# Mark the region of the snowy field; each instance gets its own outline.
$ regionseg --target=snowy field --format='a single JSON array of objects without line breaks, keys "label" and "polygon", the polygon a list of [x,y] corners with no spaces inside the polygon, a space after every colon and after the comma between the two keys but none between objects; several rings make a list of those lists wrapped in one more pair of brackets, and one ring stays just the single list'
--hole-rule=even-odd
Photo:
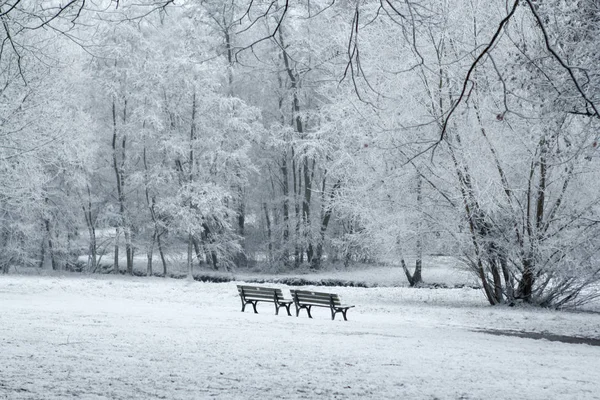
[{"label": "snowy field", "polygon": [[206,398],[241,399],[600,399],[600,346],[492,335],[477,331],[486,329],[511,330],[600,338],[600,314],[487,306],[481,293],[472,289],[411,289],[403,287],[353,288],[316,288],[340,293],[344,301],[358,306],[348,312],[349,322],[330,320],[328,309],[314,309],[314,318],[275,316],[271,304],[259,304],[259,314],[241,313],[235,283],[203,283],[169,279],[102,276],[71,276],[63,277],[0,275],[0,399],[202,399]]}]

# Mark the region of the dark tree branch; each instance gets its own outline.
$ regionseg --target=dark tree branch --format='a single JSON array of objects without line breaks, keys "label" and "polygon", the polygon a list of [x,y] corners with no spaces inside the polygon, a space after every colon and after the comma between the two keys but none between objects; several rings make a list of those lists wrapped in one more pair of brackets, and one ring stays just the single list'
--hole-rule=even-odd
[{"label": "dark tree branch", "polygon": [[536,7],[531,0],[525,0],[527,3],[544,37],[546,48],[560,65],[567,71],[575,87],[588,106],[592,108],[593,112],[592,114],[598,118],[600,118],[600,114],[593,101],[586,95],[581,86],[574,73],[574,68],[568,65],[550,44],[550,39],[544,24],[537,11]]},{"label": "dark tree branch", "polygon": [[441,133],[437,143],[439,143],[443,140],[451,117],[467,94],[467,88],[471,80],[471,76],[478,65],[491,50],[493,48],[505,26],[513,16],[519,4],[520,0],[515,0],[515,1],[509,13],[500,23],[491,40],[471,65],[463,82],[463,86],[459,97],[451,108],[444,120]]}]

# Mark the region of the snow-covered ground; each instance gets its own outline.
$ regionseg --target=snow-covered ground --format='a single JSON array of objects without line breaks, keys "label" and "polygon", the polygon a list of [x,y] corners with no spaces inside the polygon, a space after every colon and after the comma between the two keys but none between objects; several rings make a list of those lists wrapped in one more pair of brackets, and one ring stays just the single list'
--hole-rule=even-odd
[{"label": "snow-covered ground", "polygon": [[482,293],[472,289],[411,289],[403,287],[351,288],[317,288],[340,293],[344,301],[358,306],[348,312],[349,321],[330,321],[328,309],[314,309],[314,318],[275,316],[271,304],[259,304],[259,314],[241,313],[235,283],[202,283],[183,280],[102,276],[71,276],[67,277],[0,275],[0,399],[200,399],[209,398],[232,399],[549,399],[600,399],[600,347],[486,334],[478,329],[516,330],[600,338],[600,314],[486,306]]}]

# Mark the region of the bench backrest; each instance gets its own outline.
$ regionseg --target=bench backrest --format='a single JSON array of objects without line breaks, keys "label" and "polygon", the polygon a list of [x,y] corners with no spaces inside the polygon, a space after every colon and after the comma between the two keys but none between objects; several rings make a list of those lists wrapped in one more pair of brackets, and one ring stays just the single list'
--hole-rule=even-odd
[{"label": "bench backrest", "polygon": [[248,299],[259,300],[274,300],[276,295],[278,300],[284,300],[284,298],[282,290],[277,288],[272,288],[256,286],[237,285],[238,293]]},{"label": "bench backrest", "polygon": [[326,305],[330,305],[332,301],[334,305],[340,305],[341,303],[339,296],[337,294],[329,293],[318,292],[303,290],[291,290],[292,297],[296,303],[307,304]]}]

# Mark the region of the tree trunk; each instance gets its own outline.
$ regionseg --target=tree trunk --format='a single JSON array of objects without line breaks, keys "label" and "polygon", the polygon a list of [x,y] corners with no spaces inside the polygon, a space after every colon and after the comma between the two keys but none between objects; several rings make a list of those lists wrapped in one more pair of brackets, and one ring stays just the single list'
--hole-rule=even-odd
[{"label": "tree trunk", "polygon": [[299,199],[299,195],[302,185],[302,180],[300,175],[297,170],[294,148],[292,146],[292,164],[293,180],[294,198],[295,216],[296,220],[295,227],[294,256],[294,266],[297,270],[303,262],[303,249],[301,243],[301,219]]},{"label": "tree trunk", "polygon": [[202,254],[200,243],[198,239],[194,234],[192,238],[193,242],[194,250],[196,254],[197,261],[199,266],[201,266],[203,258],[203,252]]},{"label": "tree trunk", "polygon": [[88,198],[87,205],[84,205],[83,208],[84,214],[89,236],[89,247],[91,264],[90,268],[92,272],[95,272],[98,266],[97,263],[97,241],[95,227],[95,220],[93,217],[92,211],[91,190],[89,185],[87,185],[87,190]]},{"label": "tree trunk", "polygon": [[120,233],[120,229],[117,225],[115,235],[114,254],[113,271],[115,274],[119,274],[119,244],[118,244]]},{"label": "tree trunk", "polygon": [[[196,91],[194,91],[192,101],[192,110],[190,130],[189,141],[189,165],[188,180],[191,190],[193,190],[193,185],[195,178],[195,149],[194,147],[196,139],[197,97]],[[195,244],[195,238],[190,228],[188,231],[188,257],[187,261],[188,275],[188,279],[193,280],[193,248]],[[193,214],[194,210],[191,198],[190,201],[190,212]],[[196,247],[197,254],[199,254],[199,248]]]},{"label": "tree trunk", "polygon": [[167,277],[168,270],[167,265],[167,263],[165,257],[161,240],[161,234],[157,234],[157,243],[163,267],[163,277]]},{"label": "tree trunk", "polygon": [[[317,245],[316,254],[313,255],[311,259],[311,269],[320,269],[321,265],[326,232],[329,224],[333,209],[332,204],[335,197],[337,190],[341,187],[341,182],[339,179],[333,186],[327,203],[326,205],[324,200],[322,205],[325,209],[321,223],[319,240]],[[323,185],[323,194],[325,187],[326,182],[324,178]]]},{"label": "tree trunk", "polygon": [[241,249],[236,255],[235,260],[236,266],[241,267],[245,267],[247,264],[247,257],[245,251],[245,197],[244,190],[240,182],[240,186],[238,188],[238,199],[237,216],[238,230],[240,237],[240,241]]},{"label": "tree trunk", "polygon": [[[304,236],[307,242],[307,247],[306,251],[307,255],[307,262],[312,264],[312,260],[314,255],[312,240],[310,237],[310,233],[311,219],[310,212],[312,189],[312,182],[309,164],[307,159],[304,159],[303,165],[304,183],[304,196],[302,206],[303,214],[304,232]],[[314,170],[314,160],[313,162],[313,172]]]},{"label": "tree trunk", "polygon": [[146,275],[148,276],[152,276],[153,274],[153,255],[154,245],[156,240],[156,236],[157,234],[155,230],[151,242],[148,248],[147,255],[147,270]]},{"label": "tree trunk", "polygon": [[289,254],[288,250],[289,236],[289,187],[288,176],[287,159],[287,155],[285,152],[282,158],[281,170],[282,178],[283,204],[283,252],[282,254],[283,262],[286,267],[289,266]]},{"label": "tree trunk", "polygon": [[[46,239],[45,234],[41,242],[40,257],[40,261],[38,265],[38,266],[40,270],[43,269],[45,260],[46,248]],[[45,228],[45,223],[44,225],[44,230]]]},{"label": "tree trunk", "polygon": [[272,253],[272,237],[271,224],[268,210],[267,203],[263,201],[263,209],[265,217],[265,222],[267,230],[268,249],[267,258],[268,256],[268,261],[270,264],[273,260]]},{"label": "tree trunk", "polygon": [[45,223],[47,238],[48,248],[48,252],[50,256],[51,260],[52,269],[54,270],[58,270],[59,268],[55,255],[51,229],[50,226],[50,221],[47,219],[45,219]]},{"label": "tree trunk", "polygon": [[413,280],[413,276],[409,270],[407,266],[403,257],[400,258],[401,265],[411,288],[415,286],[415,281]]},{"label": "tree trunk", "polygon": [[[207,252],[211,260],[209,260],[213,267],[213,269],[218,270],[218,256],[215,250],[211,249]],[[210,246],[214,243],[214,238],[212,237],[212,233],[209,227],[206,223],[203,223],[202,226],[204,230],[204,234]]]},{"label": "tree trunk", "polygon": [[91,271],[94,272],[97,270],[98,266],[97,246],[97,242],[96,237],[95,228],[94,228],[89,231],[90,238],[90,242],[91,264]]},{"label": "tree trunk", "polygon": [[192,232],[188,233],[188,241],[187,262],[187,266],[188,276],[187,276],[189,280],[193,280],[193,264],[192,260],[193,248],[193,238],[191,233]]},{"label": "tree trunk", "polygon": [[[123,135],[121,149],[121,162],[118,161],[117,148],[117,141],[118,135],[117,124],[116,101],[113,96],[112,110],[113,124],[113,137],[112,141],[113,159],[113,167],[116,179],[117,191],[121,221],[125,237],[127,265],[127,271],[131,276],[133,273],[133,250],[131,240],[131,234],[127,216],[126,214],[125,197],[124,167],[125,161],[126,137]],[[126,100],[123,111],[123,123],[126,123],[127,113]]]},{"label": "tree trunk", "polygon": [[129,275],[133,275],[133,255],[134,257],[132,242],[131,237],[131,233],[129,229],[130,228],[126,226],[124,229],[124,233],[126,244],[126,252],[127,268],[127,272]]},{"label": "tree trunk", "polygon": [[243,238],[245,234],[245,208],[244,199],[245,197],[243,188],[240,186],[238,189],[238,216],[237,214],[238,229],[240,236]]},{"label": "tree trunk", "polygon": [[418,286],[422,281],[422,268],[423,248],[422,243],[423,239],[422,216],[423,209],[422,186],[422,181],[420,173],[417,172],[417,177],[416,175],[417,183],[416,187],[417,201],[417,208],[419,213],[416,228],[416,253],[415,270],[412,276],[412,281],[411,286]]}]

